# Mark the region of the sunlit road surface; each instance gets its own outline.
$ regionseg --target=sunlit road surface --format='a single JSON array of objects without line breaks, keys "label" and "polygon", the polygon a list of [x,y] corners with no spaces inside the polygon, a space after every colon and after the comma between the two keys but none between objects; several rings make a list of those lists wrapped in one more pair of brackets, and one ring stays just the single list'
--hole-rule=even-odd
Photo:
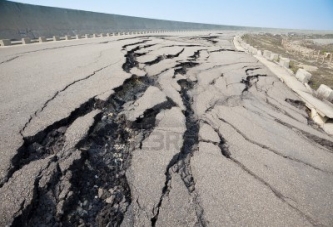
[{"label": "sunlit road surface", "polygon": [[0,226],[225,226],[333,226],[333,139],[310,123],[305,107],[297,102],[297,96],[255,58],[246,53],[235,50],[232,40],[236,32],[220,33],[191,33],[99,38],[94,39],[14,46],[0,48],[0,153]]}]

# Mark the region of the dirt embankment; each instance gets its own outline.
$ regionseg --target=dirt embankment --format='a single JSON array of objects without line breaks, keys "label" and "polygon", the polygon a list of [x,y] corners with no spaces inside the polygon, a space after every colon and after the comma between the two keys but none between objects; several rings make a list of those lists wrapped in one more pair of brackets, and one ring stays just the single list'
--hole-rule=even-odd
[{"label": "dirt embankment", "polygon": [[[291,70],[295,73],[299,68],[303,68],[310,72],[313,75],[309,84],[313,89],[317,89],[322,83],[332,88],[333,88],[333,43],[325,41],[332,40],[333,36],[332,34],[320,35],[307,35],[291,33],[284,35],[274,35],[267,33],[264,34],[247,34],[243,36],[244,41],[257,48],[270,50],[284,57],[287,57],[291,59],[290,66]],[[319,42],[315,41],[319,39]]]}]

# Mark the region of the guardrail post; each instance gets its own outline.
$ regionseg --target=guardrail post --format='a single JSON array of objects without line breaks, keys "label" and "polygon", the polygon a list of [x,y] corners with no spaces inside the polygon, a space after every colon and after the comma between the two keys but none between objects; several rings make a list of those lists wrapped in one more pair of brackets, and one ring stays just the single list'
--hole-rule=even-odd
[{"label": "guardrail post", "polygon": [[59,36],[53,36],[53,41],[59,41],[60,40]]},{"label": "guardrail post", "polygon": [[29,38],[22,38],[22,44],[27,44],[31,43],[31,39]]},{"label": "guardrail post", "polygon": [[1,40],[0,41],[0,46],[10,46],[11,45],[11,41],[8,39],[3,39]]},{"label": "guardrail post", "polygon": [[39,43],[41,43],[46,42],[46,38],[44,37],[39,37],[38,41],[39,39]]}]

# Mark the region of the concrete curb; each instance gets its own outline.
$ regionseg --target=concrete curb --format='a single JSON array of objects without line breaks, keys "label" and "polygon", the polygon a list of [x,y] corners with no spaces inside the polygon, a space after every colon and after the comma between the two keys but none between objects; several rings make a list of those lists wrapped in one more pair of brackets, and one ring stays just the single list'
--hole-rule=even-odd
[{"label": "concrete curb", "polygon": [[241,50],[253,55],[256,58],[263,64],[284,83],[296,93],[297,95],[305,104],[311,111],[310,117],[329,135],[333,136],[333,104],[325,100],[321,100],[316,97],[320,96],[320,95],[329,99],[329,97],[333,97],[333,91],[325,85],[321,86],[317,91],[318,92],[313,91],[307,83],[311,77],[310,73],[303,69],[299,69],[295,76],[289,68],[290,59],[280,57],[279,63],[275,61],[276,57],[272,58],[273,53],[270,51],[264,50],[263,56],[257,54],[253,54],[249,51],[252,47],[244,42],[241,38],[236,36],[234,39],[234,45],[236,49]]}]

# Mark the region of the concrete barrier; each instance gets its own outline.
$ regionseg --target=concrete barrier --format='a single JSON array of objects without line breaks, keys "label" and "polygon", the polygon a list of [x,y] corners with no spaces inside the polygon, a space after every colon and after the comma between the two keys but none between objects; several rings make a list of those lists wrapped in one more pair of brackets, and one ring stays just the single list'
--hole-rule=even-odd
[{"label": "concrete barrier", "polygon": [[286,58],[280,57],[279,64],[282,66],[286,68],[289,68],[290,63],[290,59],[288,58]]},{"label": "concrete barrier", "polygon": [[273,61],[278,61],[279,57],[279,55],[275,53],[272,52],[270,56],[270,60]]},{"label": "concrete barrier", "polygon": [[258,50],[257,55],[262,56],[262,51],[260,50]]},{"label": "concrete barrier", "polygon": [[295,76],[296,76],[296,77],[300,82],[304,83],[308,83],[312,76],[309,72],[304,69],[298,69],[298,70]]},{"label": "concrete barrier", "polygon": [[82,37],[79,35],[75,35],[75,39],[80,39]]},{"label": "concrete barrier", "polygon": [[30,44],[31,43],[31,39],[29,38],[22,38],[22,44]]},{"label": "concrete barrier", "polygon": [[45,37],[39,37],[38,41],[40,42],[38,43],[42,43],[47,41]]},{"label": "concrete barrier", "polygon": [[252,46],[251,53],[254,55],[256,55],[258,51],[258,49],[257,49],[253,47]]},{"label": "concrete barrier", "polygon": [[3,39],[1,40],[0,41],[0,46],[10,46],[11,45],[11,41],[8,39]]},{"label": "concrete barrier", "polygon": [[263,55],[266,59],[270,60],[271,54],[272,52],[268,50],[264,50]]},{"label": "concrete barrier", "polygon": [[84,34],[86,35],[83,37],[88,38],[91,36],[89,34]]},{"label": "concrete barrier", "polygon": [[69,35],[65,35],[65,40],[71,40],[73,38]]},{"label": "concrete barrier", "polygon": [[53,36],[53,41],[60,41],[60,37],[58,36]]},{"label": "concrete barrier", "polygon": [[317,90],[316,93],[317,91],[317,96],[321,97],[331,102],[333,101],[333,90],[329,87],[323,84],[321,84]]}]

